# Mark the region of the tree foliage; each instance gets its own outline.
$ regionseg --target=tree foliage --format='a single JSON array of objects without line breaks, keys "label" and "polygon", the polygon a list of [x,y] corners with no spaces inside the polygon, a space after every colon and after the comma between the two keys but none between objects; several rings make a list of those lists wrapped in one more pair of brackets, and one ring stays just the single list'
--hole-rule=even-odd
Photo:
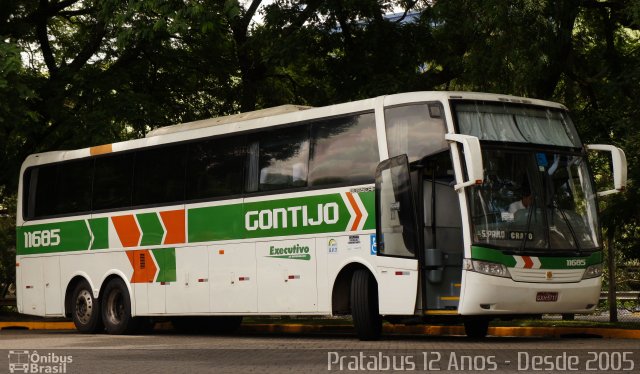
[{"label": "tree foliage", "polygon": [[[29,153],[83,147],[138,137],[154,127],[289,103],[319,106],[397,92],[440,89],[497,92],[559,101],[571,108],[585,142],[605,142],[621,146],[627,153],[632,181],[639,178],[640,135],[635,130],[640,122],[640,4],[631,0],[486,0],[413,1],[343,0],[278,0],[266,2],[259,0],[41,0],[37,1],[15,0],[0,3],[0,192],[5,199],[16,195],[20,163]],[[639,192],[632,182],[626,194],[603,201],[604,225],[629,257],[638,257]]]}]

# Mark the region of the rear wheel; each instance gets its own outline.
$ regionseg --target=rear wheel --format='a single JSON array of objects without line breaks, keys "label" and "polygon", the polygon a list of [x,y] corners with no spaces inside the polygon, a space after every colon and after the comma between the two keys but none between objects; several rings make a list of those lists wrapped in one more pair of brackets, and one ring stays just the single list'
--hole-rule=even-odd
[{"label": "rear wheel", "polygon": [[131,315],[131,307],[129,293],[125,283],[119,278],[113,278],[106,286],[103,293],[102,312],[102,317],[107,333],[116,335],[136,332],[137,322]]},{"label": "rear wheel", "polygon": [[100,307],[100,300],[94,298],[91,288],[88,282],[84,280],[77,284],[72,295],[72,308],[71,313],[74,324],[78,331],[84,333],[96,333],[102,331],[104,328],[102,321]]},{"label": "rear wheel", "polygon": [[487,336],[488,330],[490,320],[486,318],[471,318],[469,319],[465,319],[464,324],[467,337],[472,338],[483,338]]},{"label": "rear wheel", "polygon": [[351,285],[351,308],[353,321],[357,335],[360,340],[378,340],[382,332],[382,318],[379,314],[377,282],[369,271],[362,269],[357,269],[353,275]]}]

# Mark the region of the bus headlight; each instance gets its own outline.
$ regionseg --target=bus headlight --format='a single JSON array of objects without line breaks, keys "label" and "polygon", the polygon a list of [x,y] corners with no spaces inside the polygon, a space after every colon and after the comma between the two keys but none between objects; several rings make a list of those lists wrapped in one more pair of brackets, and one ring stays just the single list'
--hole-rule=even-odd
[{"label": "bus headlight", "polygon": [[472,268],[467,270],[472,270],[480,273],[495,276],[506,277],[510,278],[510,274],[506,266],[502,264],[495,263],[475,260],[471,260]]},{"label": "bus headlight", "polygon": [[603,267],[601,263],[599,264],[589,266],[586,268],[584,273],[582,279],[587,279],[599,277],[602,275]]}]

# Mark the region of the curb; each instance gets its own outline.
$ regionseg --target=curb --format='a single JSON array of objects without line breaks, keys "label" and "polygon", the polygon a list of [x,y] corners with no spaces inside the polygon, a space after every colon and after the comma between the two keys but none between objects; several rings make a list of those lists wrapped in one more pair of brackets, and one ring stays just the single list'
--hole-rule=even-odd
[{"label": "curb", "polygon": [[[640,330],[604,328],[558,327],[489,327],[488,335],[496,337],[551,337],[555,338],[572,337],[594,337],[624,339],[640,339]],[[319,325],[297,324],[246,324],[241,326],[240,331],[248,333],[285,333],[290,334],[327,332],[342,333],[354,333],[354,328],[349,325]],[[383,331],[388,334],[422,335],[435,336],[465,336],[464,326],[394,325],[385,325]],[[73,322],[0,322],[0,330],[18,329],[35,330],[75,330]],[[157,330],[167,330],[171,329],[170,323],[166,322],[155,325]]]}]

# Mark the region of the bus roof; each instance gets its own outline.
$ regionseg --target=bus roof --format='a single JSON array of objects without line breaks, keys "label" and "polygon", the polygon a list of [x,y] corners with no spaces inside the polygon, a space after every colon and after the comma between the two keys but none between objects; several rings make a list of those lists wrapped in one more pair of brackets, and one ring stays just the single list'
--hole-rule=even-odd
[{"label": "bus roof", "polygon": [[289,104],[268,108],[224,116],[190,122],[179,124],[160,127],[147,133],[145,137],[149,137],[203,128],[213,126],[250,120],[305,110],[313,108],[310,106],[293,105]]},{"label": "bus roof", "polygon": [[249,131],[260,128],[338,115],[365,110],[372,110],[376,102],[380,102],[385,106],[391,106],[439,100],[444,102],[455,99],[506,102],[550,107],[567,110],[562,104],[546,101],[513,96],[509,95],[473,92],[439,91],[420,91],[388,95],[356,101],[348,102],[321,107],[316,107],[297,105],[286,105],[197,121],[161,127],[149,132],[145,137],[108,144],[72,150],[51,151],[29,155],[24,161],[21,170],[21,174],[27,166],[69,160],[107,153],[130,150],[142,147],[165,144],[199,138],[243,131]]}]

